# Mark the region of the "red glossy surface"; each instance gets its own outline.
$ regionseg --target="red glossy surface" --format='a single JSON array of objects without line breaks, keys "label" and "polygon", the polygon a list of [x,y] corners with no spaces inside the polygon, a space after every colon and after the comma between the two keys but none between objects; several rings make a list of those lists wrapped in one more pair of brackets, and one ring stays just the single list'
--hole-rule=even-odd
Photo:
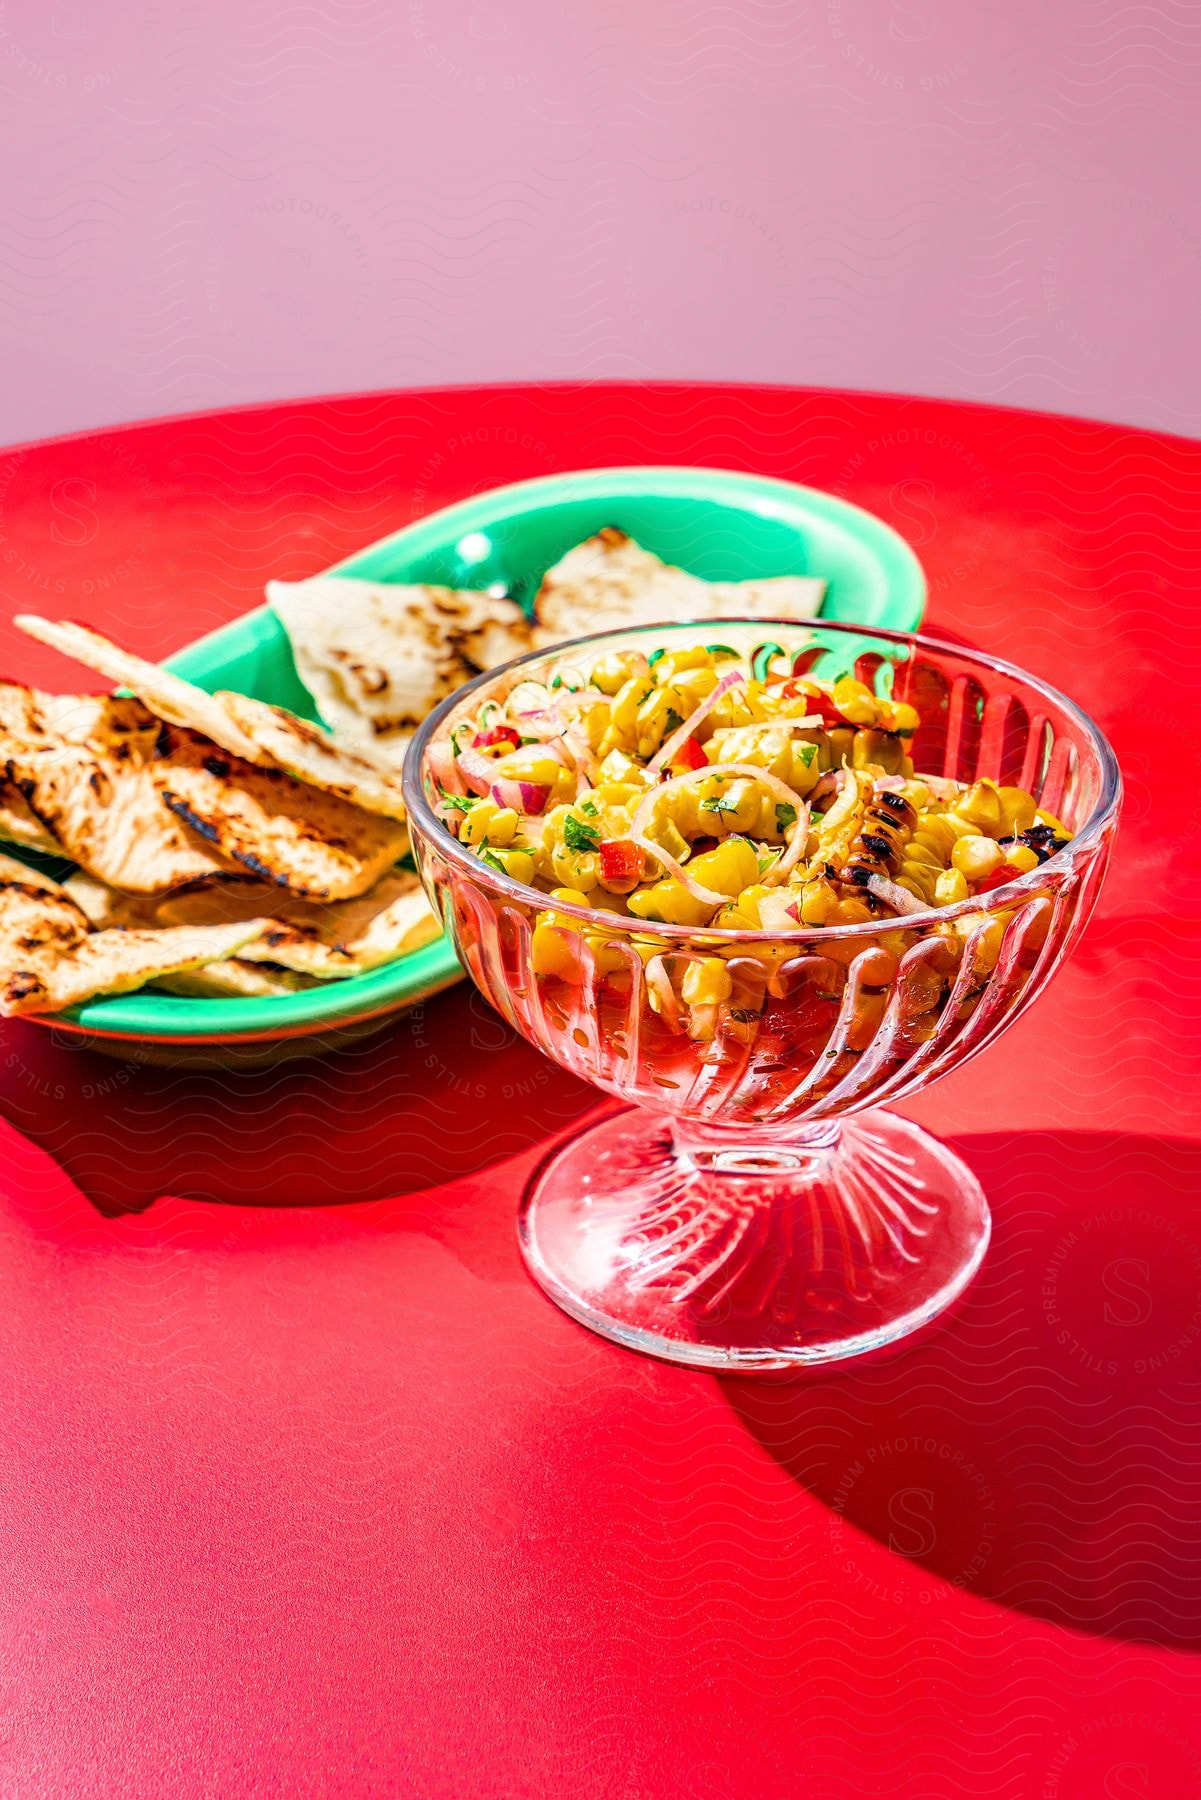
[{"label": "red glossy surface", "polygon": [[[622,1354],[569,1323],[526,1281],[512,1220],[524,1174],[593,1096],[510,1037],[466,987],[328,1062],[235,1079],[134,1070],[82,1054],[29,1026],[3,1028],[4,1166],[0,1189],[2,1783],[14,1794],[565,1795],[594,1800],[989,1796],[1025,1800],[1201,1794],[1201,1127],[1198,1108],[1200,741],[1191,721],[1201,668],[1201,446],[1133,431],[919,401],[748,390],[599,388],[452,392],[294,405],[140,428],[0,457],[0,566],[8,612],[31,601],[102,621],[141,650],[164,652],[257,600],[266,575],[303,575],[418,512],[502,478],[639,459],[752,467],[842,490],[894,520],[928,563],[933,627],[997,650],[1067,688],[1098,716],[1126,765],[1129,805],[1100,909],[1071,962],[1004,1042],[913,1106],[976,1168],[992,1200],[996,1237],[983,1273],[946,1329],[888,1362],[787,1385],[723,1381]],[[8,631],[3,666],[65,687],[67,665]]]}]

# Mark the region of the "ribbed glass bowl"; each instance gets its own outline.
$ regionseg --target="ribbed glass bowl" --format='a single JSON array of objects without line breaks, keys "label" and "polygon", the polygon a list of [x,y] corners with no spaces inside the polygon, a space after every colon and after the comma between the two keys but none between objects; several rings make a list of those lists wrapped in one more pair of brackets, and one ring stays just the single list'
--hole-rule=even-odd
[{"label": "ribbed glass bowl", "polygon": [[[1098,729],[1071,701],[1020,669],[972,651],[926,639],[836,625],[722,621],[721,640],[746,653],[771,640],[823,678],[851,669],[863,681],[917,707],[923,721],[911,749],[917,773],[1021,786],[1074,830],[1071,842],[1036,870],[981,898],[887,922],[779,934],[660,925],[554,902],[562,942],[553,975],[535,973],[531,935],[550,900],[486,865],[448,833],[433,811],[429,748],[486,702],[567,662],[583,667],[608,650],[683,647],[714,635],[711,623],[610,632],[520,660],[469,685],[431,715],[411,747],[405,772],[413,844],[426,888],[472,979],[501,1016],[557,1063],[631,1107],[579,1137],[539,1172],[522,1202],[521,1241],[531,1273],[571,1315],[613,1339],[681,1362],[770,1369],[852,1355],[904,1335],[939,1313],[962,1289],[982,1260],[990,1226],[986,1200],[969,1170],[926,1133],[877,1107],[919,1090],[991,1043],[1040,992],[1088,919],[1103,876],[1121,797],[1116,758]],[[679,998],[688,964],[720,954],[728,960],[733,992],[718,1007],[690,1008]],[[962,920],[958,946],[931,928]]]}]

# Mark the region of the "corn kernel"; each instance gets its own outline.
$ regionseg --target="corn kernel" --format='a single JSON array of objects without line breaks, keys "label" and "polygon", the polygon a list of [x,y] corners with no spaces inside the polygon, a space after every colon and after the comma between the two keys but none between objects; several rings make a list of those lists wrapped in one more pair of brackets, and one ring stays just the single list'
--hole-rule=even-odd
[{"label": "corn kernel", "polygon": [[752,930],[757,928],[758,921],[742,910],[738,903],[734,902],[720,908],[711,922],[713,926],[725,930]]},{"label": "corn kernel", "polygon": [[685,971],[681,987],[681,996],[684,1002],[690,1005],[703,1005],[718,1004],[728,999],[732,989],[732,980],[724,960],[715,957],[691,961]]},{"label": "corn kernel", "polygon": [[941,907],[954,904],[968,897],[969,891],[967,882],[962,872],[957,869],[945,870],[937,876],[934,885],[934,904]]},{"label": "corn kernel", "polygon": [[1025,845],[1021,845],[1007,850],[1005,858],[1010,867],[1021,874],[1027,873],[1039,866],[1037,856],[1034,850]]},{"label": "corn kernel", "polygon": [[524,850],[499,848],[495,849],[489,846],[486,854],[495,858],[506,874],[516,881],[528,885],[533,881],[535,870],[535,859],[532,853]]},{"label": "corn kernel", "polygon": [[965,836],[954,845],[951,856],[953,866],[970,882],[983,880],[1001,866],[1006,854],[993,839],[981,836]]},{"label": "corn kernel", "polygon": [[624,947],[612,938],[598,933],[588,933],[584,940],[592,952],[595,966],[600,974],[612,974],[624,971],[628,967]]},{"label": "corn kernel", "polygon": [[821,926],[827,923],[837,902],[834,890],[829,883],[821,879],[807,881],[802,888],[799,911],[801,922],[807,925]]},{"label": "corn kernel", "polygon": [[998,790],[992,782],[983,780],[975,783],[954,803],[953,811],[963,820],[976,827],[980,833],[995,837],[1001,835],[1004,827]]},{"label": "corn kernel", "polygon": [[654,665],[653,674],[656,681],[663,684],[673,681],[675,676],[685,671],[705,670],[711,672],[712,660],[706,648],[702,644],[669,652],[658,659]]},{"label": "corn kernel", "polygon": [[630,680],[639,680],[644,687],[649,683],[650,671],[646,658],[639,652],[614,652],[600,658],[592,667],[590,678],[592,684],[606,695],[612,697]]},{"label": "corn kernel", "polygon": [[743,889],[757,882],[759,872],[758,857],[752,844],[743,837],[731,837],[711,851],[705,852],[693,859],[689,867],[689,874],[704,886],[733,897],[741,893]]},{"label": "corn kernel", "polygon": [[627,903],[630,914],[636,917],[668,923],[695,926],[706,922],[711,909],[688,892],[677,880],[667,878],[629,896]]},{"label": "corn kernel", "polygon": [[570,887],[560,887],[551,890],[549,898],[560,904],[568,904],[586,907],[590,904],[588,897],[583,891]]},{"label": "corn kernel", "polygon": [[[778,890],[756,883],[747,887],[737,896],[735,904],[748,921],[748,928],[758,928],[760,921],[760,908],[763,901]],[[795,899],[795,893],[791,897]]]},{"label": "corn kernel", "polygon": [[980,934],[973,947],[973,971],[978,974],[991,972],[999,957],[1006,924],[1011,915],[1007,914],[992,917],[978,913],[971,913],[956,921],[956,930],[965,943],[979,930]]},{"label": "corn kernel", "polygon": [[870,726],[875,724],[879,715],[879,708],[875,697],[865,684],[851,677],[844,677],[834,684],[831,696],[834,706],[854,726]]},{"label": "corn kernel", "polygon": [[893,734],[872,728],[865,728],[855,733],[852,751],[852,766],[857,769],[878,768],[889,774],[899,773],[903,757],[903,748],[901,739]]},{"label": "corn kernel", "polygon": [[827,924],[831,926],[846,925],[856,925],[870,922],[875,916],[868,904],[856,896],[849,896],[836,902],[827,919]]},{"label": "corn kernel", "polygon": [[531,947],[531,965],[535,975],[568,978],[575,972],[578,955],[578,935],[563,923],[549,923],[553,915],[542,915],[532,934]]},{"label": "corn kernel", "polygon": [[496,778],[513,779],[553,787],[557,779],[564,771],[564,764],[540,747],[530,745],[511,751],[496,759]]},{"label": "corn kernel", "polygon": [[502,808],[496,810],[489,824],[487,834],[490,846],[507,846],[511,844],[521,822],[520,815],[513,808]]},{"label": "corn kernel", "polygon": [[462,842],[473,845],[481,843],[489,834],[489,826],[499,810],[491,799],[484,798],[478,801],[463,817],[460,829],[460,838]]},{"label": "corn kernel", "polygon": [[1005,836],[1017,836],[1034,826],[1036,816],[1036,807],[1033,797],[1020,787],[1006,786],[998,789],[998,798],[1000,803]]}]

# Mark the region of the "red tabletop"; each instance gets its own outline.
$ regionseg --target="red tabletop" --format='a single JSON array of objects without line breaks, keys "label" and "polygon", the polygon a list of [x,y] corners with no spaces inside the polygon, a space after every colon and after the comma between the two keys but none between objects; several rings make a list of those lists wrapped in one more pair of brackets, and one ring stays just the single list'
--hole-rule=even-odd
[{"label": "red tabletop", "polygon": [[[572,1800],[845,1800],[866,1795],[1042,1800],[1201,1795],[1201,1126],[1198,1109],[1201,588],[1201,445],[1103,425],[918,400],[783,390],[604,386],[442,391],[289,404],[117,430],[0,455],[0,571],[6,603],[95,620],[139,650],[161,654],[258,602],[267,576],[300,577],[431,508],[504,479],[638,460],[749,468],[844,492],[897,524],[930,571],[930,627],[1005,654],[1068,689],[1107,727],[1127,772],[1127,813],[1101,909],[1074,958],[1004,1041],[913,1105],[979,1172],[994,1206],[995,1240],[983,1272],[946,1328],[889,1361],[790,1383],[721,1379],[624,1354],[559,1315],[522,1273],[512,1220],[525,1173],[597,1100],[510,1035],[466,985],[337,1057],[237,1078],[145,1070],[89,1055],[27,1023],[4,1026],[0,1262],[2,1782],[12,1795],[572,1796]],[[66,688],[73,671],[4,624],[4,670]]]}]

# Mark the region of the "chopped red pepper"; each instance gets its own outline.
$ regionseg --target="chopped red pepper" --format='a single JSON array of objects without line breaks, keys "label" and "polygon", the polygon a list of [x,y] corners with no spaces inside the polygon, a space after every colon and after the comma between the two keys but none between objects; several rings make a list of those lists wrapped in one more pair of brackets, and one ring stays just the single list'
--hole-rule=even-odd
[{"label": "chopped red pepper", "polygon": [[1002,863],[990,874],[982,879],[975,885],[974,894],[979,895],[989,892],[1019,878],[1022,873],[1021,870],[1007,863]]},{"label": "chopped red pepper", "polygon": [[472,741],[472,748],[479,749],[491,747],[503,743],[515,749],[520,747],[521,741],[519,733],[511,724],[497,724],[475,735]]},{"label": "chopped red pepper", "polygon": [[608,882],[630,882],[635,885],[642,877],[643,853],[638,846],[627,840],[607,840],[600,843],[599,850],[599,872],[602,880]]},{"label": "chopped red pepper", "polygon": [[707,766],[709,760],[703,747],[694,736],[689,735],[677,748],[671,758],[671,767],[689,771],[700,769]]},{"label": "chopped red pepper", "polygon": [[837,709],[828,695],[809,691],[802,680],[793,678],[785,681],[780,691],[783,698],[804,700],[808,713],[819,715],[825,728],[845,728],[848,722]]}]

